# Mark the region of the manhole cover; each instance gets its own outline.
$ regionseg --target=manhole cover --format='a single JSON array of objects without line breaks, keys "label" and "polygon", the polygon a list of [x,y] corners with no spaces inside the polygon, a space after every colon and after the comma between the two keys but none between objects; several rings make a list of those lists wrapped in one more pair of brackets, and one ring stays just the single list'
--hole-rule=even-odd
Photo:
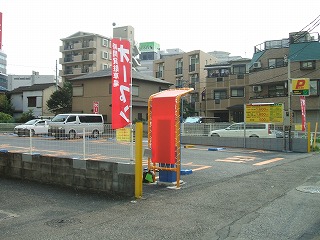
[{"label": "manhole cover", "polygon": [[69,219],[54,219],[45,223],[47,225],[51,227],[58,228],[63,227],[69,225],[80,223],[82,222],[78,219],[72,218]]},{"label": "manhole cover", "polygon": [[320,186],[299,186],[301,187],[297,187],[296,190],[307,193],[320,193]]}]

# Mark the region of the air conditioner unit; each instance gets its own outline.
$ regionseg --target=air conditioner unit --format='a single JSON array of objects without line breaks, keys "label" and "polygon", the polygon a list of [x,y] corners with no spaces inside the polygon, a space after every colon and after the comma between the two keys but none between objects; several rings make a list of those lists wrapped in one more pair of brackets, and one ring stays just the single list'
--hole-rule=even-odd
[{"label": "air conditioner unit", "polygon": [[253,68],[257,69],[255,68],[261,68],[261,63],[259,62],[254,62],[253,64]]},{"label": "air conditioner unit", "polygon": [[262,90],[261,86],[260,85],[258,86],[253,86],[253,92],[258,93],[256,92],[261,92]]}]

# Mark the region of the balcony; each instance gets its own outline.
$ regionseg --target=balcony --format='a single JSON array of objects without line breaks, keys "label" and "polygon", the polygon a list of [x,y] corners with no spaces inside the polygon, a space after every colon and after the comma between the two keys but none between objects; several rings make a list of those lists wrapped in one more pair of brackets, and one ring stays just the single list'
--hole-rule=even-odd
[{"label": "balcony", "polygon": [[96,54],[90,54],[88,55],[84,55],[82,58],[83,61],[96,61]]}]

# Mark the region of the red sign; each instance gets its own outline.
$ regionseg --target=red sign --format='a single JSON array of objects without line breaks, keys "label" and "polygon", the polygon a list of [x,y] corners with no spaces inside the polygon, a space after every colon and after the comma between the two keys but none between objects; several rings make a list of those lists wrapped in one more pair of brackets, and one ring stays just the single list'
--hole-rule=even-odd
[{"label": "red sign", "polygon": [[127,40],[115,39],[115,38],[111,40],[112,52],[112,128],[115,129],[122,128],[126,126],[130,123],[130,119],[131,87],[131,67],[130,42]]},{"label": "red sign", "polygon": [[93,102],[93,112],[94,114],[98,114],[99,112],[99,102],[95,102],[97,101]]},{"label": "red sign", "polygon": [[306,103],[305,96],[300,96],[301,113],[302,115],[301,114],[302,124],[302,131],[305,131],[306,129]]},{"label": "red sign", "polygon": [[0,11],[0,49],[2,49],[2,14]]}]

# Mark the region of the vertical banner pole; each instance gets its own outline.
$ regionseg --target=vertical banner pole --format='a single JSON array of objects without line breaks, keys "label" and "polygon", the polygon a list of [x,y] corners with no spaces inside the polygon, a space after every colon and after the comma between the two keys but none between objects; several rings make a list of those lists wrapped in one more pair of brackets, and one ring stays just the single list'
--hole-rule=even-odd
[{"label": "vertical banner pole", "polygon": [[135,140],[136,145],[135,152],[136,150],[135,159],[135,197],[137,198],[141,198],[142,196],[142,181],[143,177],[142,164],[142,144],[143,126],[142,122],[137,122],[135,127],[136,137],[135,135],[136,142]]}]

